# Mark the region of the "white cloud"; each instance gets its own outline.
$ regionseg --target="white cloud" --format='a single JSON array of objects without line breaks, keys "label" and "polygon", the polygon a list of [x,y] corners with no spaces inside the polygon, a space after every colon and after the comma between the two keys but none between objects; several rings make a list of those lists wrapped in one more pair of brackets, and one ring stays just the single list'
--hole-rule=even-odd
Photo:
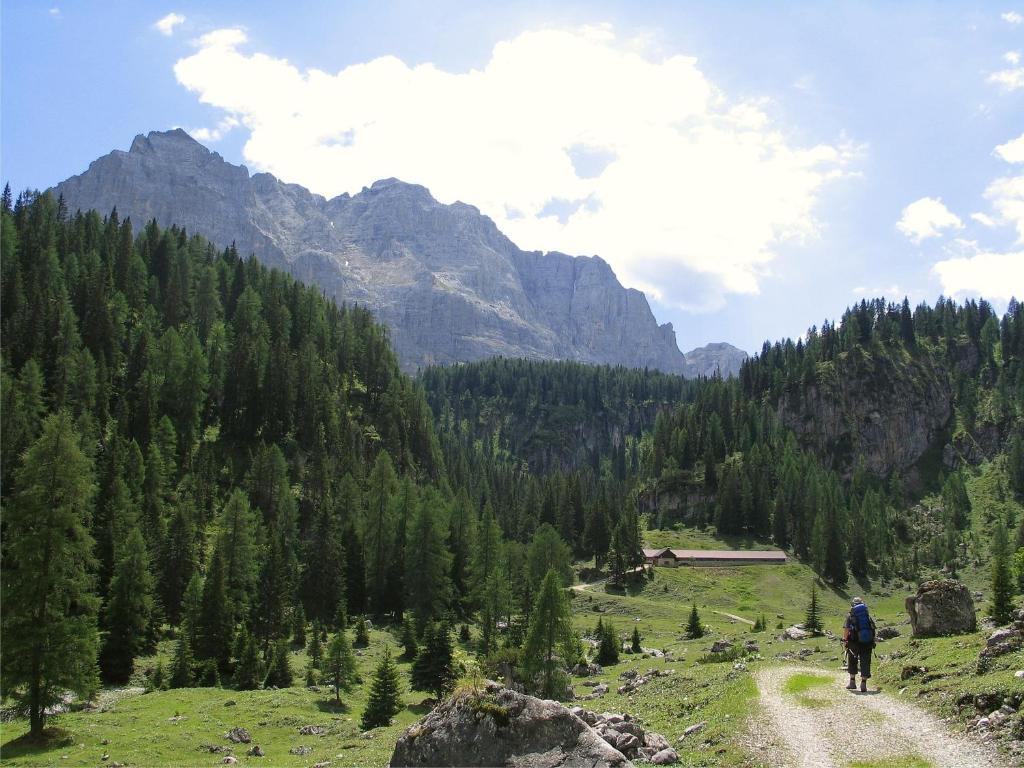
[{"label": "white cloud", "polygon": [[1024,251],[1003,253],[979,251],[971,255],[952,258],[940,261],[934,265],[933,271],[941,282],[945,294],[952,297],[962,297],[966,295],[979,295],[994,300],[1007,300],[1015,294],[1019,294],[1024,283]]},{"label": "white cloud", "polygon": [[1001,18],[1012,25],[1020,25],[1024,20],[1024,15],[1021,15],[1019,12],[1013,11],[1001,13]]},{"label": "white cloud", "polygon": [[1007,63],[1013,65],[1019,64],[1021,60],[1021,56],[1020,52],[1016,51],[1009,51],[1003,54],[1003,60]]},{"label": "white cloud", "polygon": [[963,222],[942,203],[941,199],[925,197],[910,204],[903,209],[901,217],[896,225],[897,229],[914,242],[919,243],[927,238],[939,236],[945,229],[959,229],[963,227]]},{"label": "white cloud", "polygon": [[988,78],[988,82],[992,83],[999,86],[1004,90],[1012,92],[1019,89],[1024,88],[1024,66],[1002,70],[991,73]]},{"label": "white cloud", "polygon": [[851,294],[857,298],[886,298],[888,301],[893,302],[901,300],[905,294],[901,289],[898,284],[894,283],[887,286],[878,286],[870,288],[866,286],[857,286],[851,290]]},{"label": "white cloud", "polygon": [[987,227],[993,227],[997,226],[997,222],[990,216],[981,212],[975,212],[970,214],[970,218],[980,224]]},{"label": "white cloud", "polygon": [[183,15],[173,12],[171,12],[154,23],[153,27],[162,34],[169,37],[172,36],[176,27],[184,23],[186,19]]},{"label": "white cloud", "polygon": [[58,19],[62,18],[62,10],[58,7],[51,7],[48,11],[48,13],[51,18]]},{"label": "white cloud", "polygon": [[1024,132],[1022,135],[1003,144],[996,147],[993,153],[1005,161],[1013,164],[1024,163]]},{"label": "white cloud", "polygon": [[1017,230],[1018,236],[1018,242],[1024,243],[1024,175],[997,178],[989,184],[984,194],[985,198],[991,202],[993,208],[997,215],[995,219],[997,223],[1013,226]]},{"label": "white cloud", "polygon": [[218,122],[215,127],[211,128],[202,127],[188,130],[188,133],[196,140],[202,142],[215,142],[220,140],[227,133],[240,125],[239,121],[234,117],[229,115]]},{"label": "white cloud", "polygon": [[249,164],[327,195],[357,191],[375,179],[391,176],[426,185],[444,203],[460,199],[476,204],[522,247],[603,255],[626,282],[679,305],[687,284],[709,282],[711,291],[754,294],[781,244],[815,237],[819,226],[814,213],[824,185],[843,175],[858,150],[847,143],[798,146],[769,115],[763,102],[730,99],[705,77],[695,59],[685,56],[655,57],[638,41],[618,41],[609,25],[574,30],[531,31],[497,44],[484,68],[454,74],[428,63],[411,67],[390,55],[348,67],[336,73],[299,69],[284,59],[239,51],[247,36],[239,29],[221,29],[202,37],[197,52],[176,62],[175,73],[180,83],[251,131],[243,152]]}]

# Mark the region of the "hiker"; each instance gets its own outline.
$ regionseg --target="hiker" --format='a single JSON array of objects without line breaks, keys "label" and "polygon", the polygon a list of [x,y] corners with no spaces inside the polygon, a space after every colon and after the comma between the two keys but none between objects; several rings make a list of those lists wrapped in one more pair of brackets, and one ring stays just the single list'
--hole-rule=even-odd
[{"label": "hiker", "polygon": [[853,690],[857,688],[855,679],[859,669],[861,677],[860,692],[867,692],[867,681],[871,676],[871,656],[875,643],[875,623],[869,614],[867,606],[860,597],[855,597],[844,626],[843,641],[846,647],[847,667],[850,678],[846,689]]}]

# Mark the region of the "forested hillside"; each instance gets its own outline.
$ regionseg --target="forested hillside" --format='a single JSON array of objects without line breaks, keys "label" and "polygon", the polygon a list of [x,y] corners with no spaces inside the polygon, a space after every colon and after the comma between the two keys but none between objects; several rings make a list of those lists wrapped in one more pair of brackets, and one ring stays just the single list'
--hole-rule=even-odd
[{"label": "forested hillside", "polygon": [[[528,614],[541,580],[552,567],[568,582],[571,551],[548,522],[582,533],[585,523],[579,477],[523,480],[520,469],[455,449],[451,484],[421,387],[400,372],[384,332],[363,309],[337,307],[319,292],[228,248],[218,252],[201,237],[151,223],[134,233],[131,222],[89,213],[71,215],[48,195],[23,195],[14,206],[6,192],[2,203],[3,591],[3,689],[24,699],[37,731],[43,711],[70,689],[87,694],[101,680],[122,684],[132,674],[134,657],[150,651],[169,630],[177,639],[174,669],[166,672],[173,686],[230,681],[237,687],[292,684],[281,640],[305,635],[308,625],[339,630],[350,616],[367,613],[386,621],[413,620],[421,637],[436,621],[482,611],[484,654],[500,618]],[[619,539],[620,550],[639,551],[639,529],[633,514],[628,540]],[[604,555],[612,533],[597,539]],[[621,509],[597,505],[617,520]]]}]

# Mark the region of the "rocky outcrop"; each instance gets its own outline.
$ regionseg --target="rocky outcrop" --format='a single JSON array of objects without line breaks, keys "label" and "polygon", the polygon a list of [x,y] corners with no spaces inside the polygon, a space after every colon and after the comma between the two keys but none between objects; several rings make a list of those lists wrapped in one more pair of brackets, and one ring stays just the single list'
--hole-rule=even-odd
[{"label": "rocky outcrop", "polygon": [[906,598],[905,606],[910,618],[913,636],[918,637],[924,636],[949,635],[973,632],[977,625],[975,610],[971,594],[965,585],[953,580],[931,580],[920,585],[916,594]]},{"label": "rocky outcrop", "polygon": [[833,468],[849,476],[861,460],[867,470],[884,477],[897,470],[902,472],[914,466],[943,436],[952,413],[952,391],[948,374],[925,353],[916,356],[874,355],[858,347],[839,356],[835,362],[821,363],[813,381],[783,397],[777,406],[781,423],[794,431],[803,446],[811,449]]},{"label": "rocky outcrop", "polygon": [[179,225],[224,247],[234,242],[243,256],[251,253],[269,265],[286,269],[302,280],[317,284],[338,301],[366,305],[391,331],[392,341],[404,369],[497,356],[557,359],[653,368],[675,373],[732,372],[739,351],[725,345],[695,349],[689,362],[678,348],[671,324],[658,325],[642,292],[622,287],[609,265],[600,258],[522,251],[475,207],[459,202],[443,206],[423,187],[392,179],[382,180],[356,194],[327,199],[264,173],[250,176],[246,168],[228,163],[180,130],[137,136],[128,152],[116,151],[93,162],[87,171],[56,186],[71,211],[94,208],[106,215],[114,208],[138,228],[153,218],[162,226]]},{"label": "rocky outcrop", "polygon": [[460,693],[442,703],[399,736],[389,766],[515,766],[519,768],[555,768],[559,766],[586,766],[594,768],[629,768],[631,762],[582,720],[556,701],[540,700],[503,687],[499,683],[487,682],[481,691]]}]

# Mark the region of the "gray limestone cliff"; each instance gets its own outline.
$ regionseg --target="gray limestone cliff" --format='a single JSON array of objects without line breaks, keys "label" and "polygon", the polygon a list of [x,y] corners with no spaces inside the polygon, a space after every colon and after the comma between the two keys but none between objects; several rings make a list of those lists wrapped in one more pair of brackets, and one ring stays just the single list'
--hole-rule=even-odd
[{"label": "gray limestone cliff", "polygon": [[329,200],[264,173],[251,176],[245,167],[232,165],[179,130],[137,136],[128,152],[115,151],[93,162],[85,172],[56,186],[70,210],[95,209],[106,215],[114,208],[138,228],[153,218],[162,226],[178,225],[223,247],[234,242],[239,251],[321,287],[338,301],[366,305],[387,327],[404,369],[497,356],[556,359],[652,368],[693,376],[719,367],[724,375],[736,372],[731,351],[717,364],[702,352],[695,366],[679,350],[671,324],[658,325],[642,292],[624,288],[602,258],[522,251],[475,207],[459,202],[447,206],[436,201],[424,187],[387,178],[352,196],[345,194]]}]

